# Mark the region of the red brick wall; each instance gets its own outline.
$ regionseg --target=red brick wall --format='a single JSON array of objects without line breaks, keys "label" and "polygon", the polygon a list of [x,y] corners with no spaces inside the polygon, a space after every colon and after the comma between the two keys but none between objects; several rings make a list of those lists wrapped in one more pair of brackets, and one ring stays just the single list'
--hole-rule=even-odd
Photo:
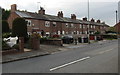
[{"label": "red brick wall", "polygon": [[12,22],[13,22],[15,18],[19,17],[15,12],[11,12],[10,17],[9,15],[8,21],[10,29],[12,29]]},{"label": "red brick wall", "polygon": [[120,32],[120,22],[118,23],[113,27],[115,27],[115,31],[118,32]]}]

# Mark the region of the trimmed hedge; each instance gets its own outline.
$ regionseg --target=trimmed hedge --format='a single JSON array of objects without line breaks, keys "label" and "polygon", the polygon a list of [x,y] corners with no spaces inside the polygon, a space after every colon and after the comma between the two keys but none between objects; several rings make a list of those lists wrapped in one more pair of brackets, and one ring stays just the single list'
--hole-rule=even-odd
[{"label": "trimmed hedge", "polygon": [[106,39],[117,39],[117,35],[103,35],[103,38]]}]

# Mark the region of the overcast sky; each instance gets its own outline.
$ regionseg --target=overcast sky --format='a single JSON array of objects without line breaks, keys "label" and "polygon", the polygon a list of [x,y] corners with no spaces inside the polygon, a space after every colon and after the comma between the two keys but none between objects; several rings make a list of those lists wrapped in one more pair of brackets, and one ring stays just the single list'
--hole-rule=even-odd
[{"label": "overcast sky", "polygon": [[[63,11],[64,15],[64,17],[70,17],[71,14],[76,14],[77,18],[80,19],[81,19],[86,16],[86,18],[88,14],[87,13],[87,2],[88,0],[6,0],[0,0],[0,5],[1,7],[6,9],[10,9],[10,5],[13,4],[17,4],[18,8],[17,6],[17,9],[22,10],[26,10],[32,12],[37,12],[40,6],[44,7],[46,11],[46,14],[57,15],[58,10],[59,11]],[[108,24],[112,26],[114,25],[116,21],[115,20],[115,11],[118,10],[118,1],[120,1],[120,0],[90,0],[88,1],[90,1],[90,18],[99,19],[106,22],[106,24]]]}]

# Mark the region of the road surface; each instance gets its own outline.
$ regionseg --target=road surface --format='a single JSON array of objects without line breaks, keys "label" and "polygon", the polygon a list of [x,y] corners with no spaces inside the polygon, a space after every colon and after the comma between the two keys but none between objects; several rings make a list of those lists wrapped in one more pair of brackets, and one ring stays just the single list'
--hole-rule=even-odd
[{"label": "road surface", "polygon": [[18,61],[7,63],[3,64],[3,73],[118,73],[118,42],[117,40],[113,40],[111,41],[105,41],[101,43],[99,43],[99,42],[88,45],[87,45],[84,47],[82,47],[71,50],[66,51],[53,54],[45,56],[32,58]]}]

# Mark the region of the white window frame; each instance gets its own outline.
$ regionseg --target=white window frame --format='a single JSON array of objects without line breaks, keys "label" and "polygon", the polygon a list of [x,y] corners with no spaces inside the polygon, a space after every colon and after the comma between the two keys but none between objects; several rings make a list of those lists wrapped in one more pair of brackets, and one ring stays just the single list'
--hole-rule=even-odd
[{"label": "white window frame", "polygon": [[45,21],[45,27],[50,27],[50,21]]},{"label": "white window frame", "polygon": [[64,24],[67,26],[65,27],[69,27],[68,23]]},{"label": "white window frame", "polygon": [[68,32],[65,33],[68,34]]},{"label": "white window frame", "polygon": [[82,28],[82,25],[80,23],[80,28]]},{"label": "white window frame", "polygon": [[28,36],[29,35],[33,34],[31,32],[27,32]]},{"label": "white window frame", "polygon": [[87,34],[87,31],[85,31],[85,34]]},{"label": "white window frame", "polygon": [[55,21],[54,23],[53,21],[53,26],[56,27],[57,26]]},{"label": "white window frame", "polygon": [[71,24],[71,27],[74,27],[74,24]]},{"label": "white window frame", "polygon": [[82,34],[82,31],[80,31],[79,34]]},{"label": "white window frame", "polygon": [[58,35],[62,34],[60,33],[62,32],[58,31]]},{"label": "white window frame", "polygon": [[27,21],[27,26],[31,26],[32,24],[31,25],[31,20],[27,20],[29,19],[25,20]]},{"label": "white window frame", "polygon": [[92,28],[93,28],[92,24],[91,27]]},{"label": "white window frame", "polygon": [[79,34],[79,31],[77,31],[77,34]]},{"label": "white window frame", "polygon": [[83,25],[83,28],[85,28],[85,25]]},{"label": "white window frame", "polygon": [[65,31],[62,31],[62,34],[65,34]]}]

